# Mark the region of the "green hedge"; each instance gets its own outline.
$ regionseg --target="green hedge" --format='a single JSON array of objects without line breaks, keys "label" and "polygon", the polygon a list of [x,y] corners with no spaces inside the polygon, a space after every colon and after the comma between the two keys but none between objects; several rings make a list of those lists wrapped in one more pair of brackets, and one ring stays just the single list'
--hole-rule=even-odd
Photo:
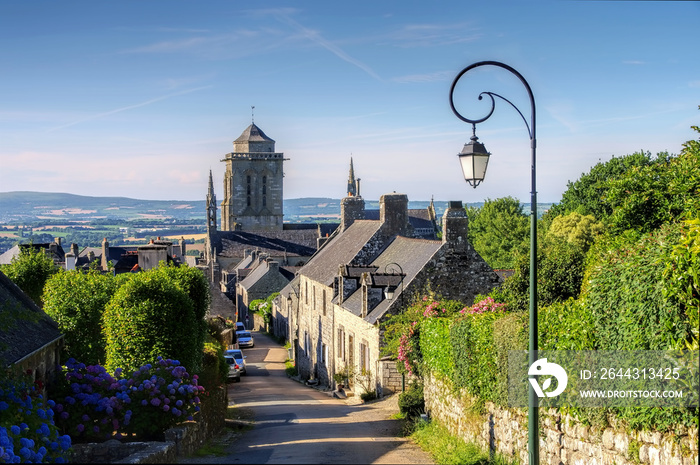
[{"label": "green hedge", "polygon": [[420,349],[422,353],[424,363],[431,367],[432,371],[439,373],[452,380],[454,372],[454,363],[450,338],[450,326],[451,320],[446,318],[430,318],[425,320],[421,323],[420,342]]},{"label": "green hedge", "polygon": [[664,279],[664,271],[669,260],[672,247],[680,241],[680,224],[665,226],[636,240],[626,241],[618,240],[598,255],[598,260],[591,271],[587,299],[587,306],[592,315],[598,350],[663,350],[685,348],[692,335],[691,327],[684,309],[677,298],[664,293],[665,287],[670,285]]},{"label": "green hedge", "polygon": [[95,271],[84,273],[75,270],[71,271],[60,272],[52,276],[47,282],[43,296],[45,312],[56,321],[60,330],[64,335],[64,343],[62,360],[67,360],[72,357],[88,365],[104,364],[106,355],[106,342],[102,329],[102,317],[106,306],[119,286],[119,282],[111,275],[105,275]]},{"label": "green hedge", "polygon": [[163,275],[147,272],[135,279],[130,280],[120,287],[106,308],[104,316],[104,328],[107,342],[106,353],[106,367],[111,371],[120,367],[129,373],[159,356],[176,360],[186,367],[201,366],[202,346],[193,335],[193,328],[197,329],[201,326],[195,317],[193,301],[189,296]]}]

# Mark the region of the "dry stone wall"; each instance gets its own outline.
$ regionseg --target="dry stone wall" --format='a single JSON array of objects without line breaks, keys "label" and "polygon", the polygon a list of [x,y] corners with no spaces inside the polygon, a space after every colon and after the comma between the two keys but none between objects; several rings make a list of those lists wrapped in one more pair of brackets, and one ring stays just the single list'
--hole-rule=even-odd
[{"label": "dry stone wall", "polygon": [[[540,464],[558,465],[698,465],[698,429],[679,428],[677,434],[629,431],[619,428],[596,429],[582,424],[570,416],[561,414],[556,410],[540,411]],[[516,458],[523,464],[528,465],[528,430],[527,409],[505,409],[487,402],[484,414],[477,414],[470,410],[469,405],[454,395],[448,383],[431,376],[424,379],[424,393],[427,411],[432,419],[447,427],[450,433],[467,441],[479,444],[482,448]]]}]

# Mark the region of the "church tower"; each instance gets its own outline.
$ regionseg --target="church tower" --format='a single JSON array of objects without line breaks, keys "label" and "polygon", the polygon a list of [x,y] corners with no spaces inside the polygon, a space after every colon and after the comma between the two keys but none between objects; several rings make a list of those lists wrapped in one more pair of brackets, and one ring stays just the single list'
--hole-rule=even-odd
[{"label": "church tower", "polygon": [[283,230],[283,153],[275,153],[275,141],[266,136],[262,130],[253,123],[233,142],[234,151],[225,155],[221,161],[227,163],[224,179],[224,198],[221,205],[222,211],[221,229],[224,231]]}]

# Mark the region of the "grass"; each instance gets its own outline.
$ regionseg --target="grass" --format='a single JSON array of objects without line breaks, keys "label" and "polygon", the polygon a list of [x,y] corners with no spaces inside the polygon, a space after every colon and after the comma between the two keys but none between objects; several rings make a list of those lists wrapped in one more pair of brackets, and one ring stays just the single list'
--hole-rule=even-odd
[{"label": "grass", "polygon": [[513,459],[507,458],[497,453],[492,457],[485,451],[475,444],[466,442],[460,438],[451,435],[446,428],[435,422],[427,422],[418,420],[411,437],[422,449],[430,454],[437,464],[444,465],[460,464],[467,465],[512,465],[518,463]]}]

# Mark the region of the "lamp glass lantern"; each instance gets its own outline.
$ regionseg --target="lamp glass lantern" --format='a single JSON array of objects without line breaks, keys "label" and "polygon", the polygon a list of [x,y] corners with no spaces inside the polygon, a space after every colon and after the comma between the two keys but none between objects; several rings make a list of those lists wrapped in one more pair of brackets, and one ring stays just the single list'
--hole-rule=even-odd
[{"label": "lamp glass lantern", "polygon": [[384,291],[385,297],[387,300],[391,300],[394,298],[396,287],[394,286],[387,286]]},{"label": "lamp glass lantern", "polygon": [[488,163],[489,162],[490,154],[486,149],[484,145],[478,141],[478,137],[474,133],[469,142],[465,144],[461,152],[458,154],[464,177],[467,182],[475,188],[484,180]]}]

